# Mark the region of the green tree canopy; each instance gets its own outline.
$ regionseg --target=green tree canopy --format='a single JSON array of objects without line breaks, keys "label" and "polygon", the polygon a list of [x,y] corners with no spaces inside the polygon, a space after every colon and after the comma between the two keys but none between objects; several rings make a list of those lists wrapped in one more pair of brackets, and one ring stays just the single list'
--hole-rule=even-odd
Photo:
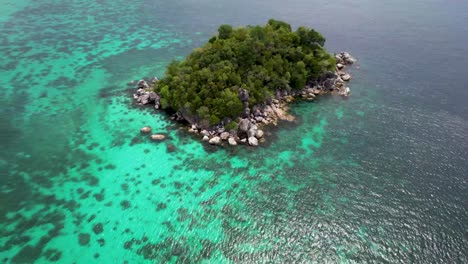
[{"label": "green tree canopy", "polygon": [[177,111],[183,108],[185,112],[191,113],[195,119],[213,125],[227,118],[233,120],[239,116],[244,109],[239,97],[239,90],[243,88],[249,92],[250,97],[249,101],[250,105],[260,104],[273,95],[276,90],[281,89],[291,90],[303,88],[309,79],[318,77],[321,73],[334,69],[335,62],[333,57],[324,50],[325,38],[315,30],[302,27],[293,32],[290,25],[286,22],[270,19],[265,26],[250,26],[234,29],[229,25],[221,25],[218,30],[218,35],[213,37],[202,47],[196,49],[182,61],[175,61],[168,65],[164,78],[155,84],[154,90],[161,95],[161,106],[166,109],[171,109]]}]

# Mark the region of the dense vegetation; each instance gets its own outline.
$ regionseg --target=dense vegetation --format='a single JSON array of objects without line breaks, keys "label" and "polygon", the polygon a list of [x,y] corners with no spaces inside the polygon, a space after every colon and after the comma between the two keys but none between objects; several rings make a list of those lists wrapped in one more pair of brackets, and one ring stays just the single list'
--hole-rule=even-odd
[{"label": "dense vegetation", "polygon": [[279,89],[302,89],[308,80],[317,76],[322,72],[334,69],[335,62],[333,57],[324,50],[325,37],[312,29],[300,27],[293,33],[289,24],[271,19],[265,26],[252,26],[234,29],[229,25],[221,25],[218,30],[218,35],[213,37],[203,47],[195,49],[184,61],[173,61],[168,67],[164,78],[155,85],[155,91],[161,95],[161,107],[185,112],[196,118],[212,125],[220,122],[225,118],[236,119],[243,110],[243,105],[239,97],[239,89],[244,88],[250,93],[249,102],[250,106],[262,103]]}]

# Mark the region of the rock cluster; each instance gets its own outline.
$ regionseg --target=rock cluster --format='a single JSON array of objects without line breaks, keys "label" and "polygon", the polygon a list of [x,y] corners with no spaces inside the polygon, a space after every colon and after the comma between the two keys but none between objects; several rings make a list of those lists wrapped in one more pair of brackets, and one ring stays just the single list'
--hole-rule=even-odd
[{"label": "rock cluster", "polygon": [[[347,65],[353,64],[356,60],[346,52],[341,52],[335,55],[336,63],[336,70],[324,73],[319,78],[309,81],[303,89],[294,91],[288,91],[284,89],[277,90],[275,96],[261,105],[250,106],[248,101],[249,99],[249,94],[247,90],[240,88],[238,93],[244,109],[240,117],[236,121],[238,125],[237,129],[232,129],[228,131],[222,124],[215,127],[207,128],[200,127],[187,113],[180,111],[175,114],[172,119],[177,120],[185,120],[192,124],[188,131],[200,136],[201,140],[213,145],[227,144],[233,146],[240,144],[255,146],[264,141],[265,132],[260,128],[266,125],[272,124],[276,126],[279,120],[293,121],[294,117],[288,114],[288,103],[298,98],[305,100],[311,101],[321,94],[330,93],[346,96],[350,95],[350,90],[345,83],[351,80],[351,75],[344,71]],[[160,108],[160,96],[151,90],[151,87],[146,80],[141,80],[137,82],[137,90],[134,97],[138,104],[142,105],[149,104],[154,104],[156,109]],[[164,139],[164,135],[159,135],[155,134],[150,137],[154,140],[160,140]],[[155,76],[151,81],[153,84],[159,80]],[[150,133],[144,128],[142,128],[142,133]]]},{"label": "rock cluster", "polygon": [[[137,82],[137,90],[135,94],[133,94],[133,97],[139,105],[155,104],[155,109],[159,109],[160,105],[160,96],[153,91],[151,85],[149,85],[147,81],[143,79],[142,79]],[[152,85],[158,81],[158,77],[154,77],[151,81]]]},{"label": "rock cluster", "polygon": [[335,55],[336,63],[336,73],[337,77],[335,83],[335,88],[338,93],[339,94],[343,96],[348,96],[350,93],[350,88],[345,86],[345,82],[347,82],[351,80],[351,76],[350,74],[345,72],[344,70],[346,65],[349,65],[355,63],[356,61],[349,53],[345,52],[341,52]]}]

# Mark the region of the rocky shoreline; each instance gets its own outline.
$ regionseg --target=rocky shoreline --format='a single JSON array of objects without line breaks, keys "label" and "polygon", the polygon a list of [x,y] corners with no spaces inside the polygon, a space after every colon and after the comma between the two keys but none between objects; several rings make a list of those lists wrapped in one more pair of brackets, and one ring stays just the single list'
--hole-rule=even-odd
[{"label": "rocky shoreline", "polygon": [[[329,93],[344,96],[349,96],[351,89],[345,85],[352,79],[350,74],[345,71],[347,65],[353,64],[356,60],[347,52],[341,52],[335,55],[336,63],[336,71],[326,73],[314,80],[309,81],[303,89],[294,91],[280,90],[276,91],[275,97],[261,105],[249,106],[249,93],[244,89],[239,89],[239,98],[243,104],[244,110],[241,116],[236,120],[238,124],[237,128],[228,129],[221,125],[209,128],[201,128],[183,113],[178,112],[172,115],[171,119],[177,121],[185,121],[189,123],[188,132],[198,135],[203,141],[213,145],[229,145],[234,146],[240,144],[254,146],[258,146],[261,142],[265,141],[263,128],[268,125],[277,125],[279,120],[293,121],[294,117],[288,113],[288,103],[296,99],[300,99],[312,101],[319,95]],[[152,90],[152,85],[158,82],[158,78],[155,77],[150,80],[143,79],[130,84],[136,84],[136,92],[133,97],[138,105],[154,105],[154,109],[160,109],[160,96]],[[155,141],[165,140],[164,135],[156,134],[151,134],[151,139]],[[140,131],[145,134],[151,133],[151,127],[145,126]]]}]

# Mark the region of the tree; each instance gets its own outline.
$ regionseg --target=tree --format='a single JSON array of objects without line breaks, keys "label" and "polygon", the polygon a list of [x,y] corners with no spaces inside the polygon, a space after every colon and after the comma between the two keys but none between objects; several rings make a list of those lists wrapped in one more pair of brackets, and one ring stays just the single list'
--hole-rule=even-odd
[{"label": "tree", "polygon": [[232,26],[224,24],[218,28],[218,37],[221,39],[226,39],[230,38],[233,30]]},{"label": "tree", "polygon": [[246,89],[250,95],[249,102],[251,106],[262,103],[273,95],[279,89],[301,89],[309,79],[318,77],[321,73],[334,69],[334,57],[327,53],[323,47],[325,40],[321,34],[312,29],[299,27],[294,33],[288,23],[271,19],[265,26],[251,26],[234,29],[229,25],[221,25],[218,29],[218,35],[211,37],[203,47],[197,48],[182,61],[174,61],[169,64],[166,71],[165,77],[155,84],[154,88],[161,96],[161,107],[175,111],[183,110],[185,114],[193,115],[192,120],[199,120],[199,124],[214,125],[224,120],[234,120],[243,112],[243,106],[238,94],[239,87]]}]

